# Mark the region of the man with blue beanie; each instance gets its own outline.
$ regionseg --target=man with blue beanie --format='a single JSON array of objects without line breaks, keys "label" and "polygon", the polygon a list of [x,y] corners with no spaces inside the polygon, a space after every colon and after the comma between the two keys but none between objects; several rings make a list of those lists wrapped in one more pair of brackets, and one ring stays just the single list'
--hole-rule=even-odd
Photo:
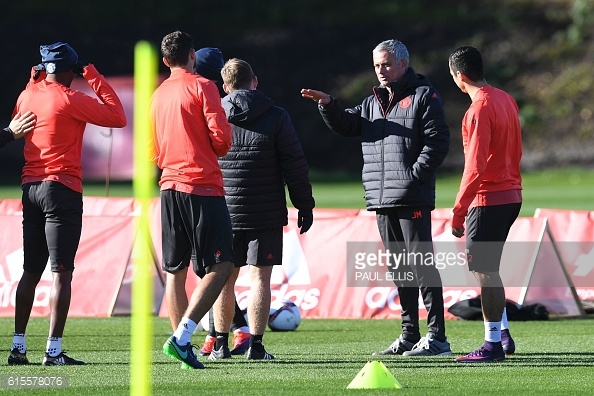
[{"label": "man with blue beanie", "polygon": [[218,48],[206,47],[196,51],[195,68],[196,73],[210,80],[217,82],[222,80],[220,72],[224,65],[224,60],[222,52]]},{"label": "man with blue beanie", "polygon": [[[33,131],[25,135],[24,157],[25,163],[22,173],[23,207],[23,246],[24,254],[23,273],[16,289],[14,338],[8,361],[8,365],[21,365],[29,363],[26,353],[26,330],[35,298],[35,289],[49,260],[51,264],[52,278],[49,335],[42,365],[83,365],[82,361],[67,356],[62,349],[62,339],[71,299],[71,285],[74,268],[74,262],[80,239],[82,227],[83,199],[81,155],[83,136],[87,123],[114,128],[123,128],[127,122],[122,104],[114,90],[92,64],[80,61],[78,55],[67,43],[59,42],[40,46],[41,64],[32,68],[30,81],[18,98],[14,114],[22,114],[26,111],[30,111],[37,116],[37,123]],[[97,96],[93,98],[85,93],[69,88],[76,74],[84,78]]]}]

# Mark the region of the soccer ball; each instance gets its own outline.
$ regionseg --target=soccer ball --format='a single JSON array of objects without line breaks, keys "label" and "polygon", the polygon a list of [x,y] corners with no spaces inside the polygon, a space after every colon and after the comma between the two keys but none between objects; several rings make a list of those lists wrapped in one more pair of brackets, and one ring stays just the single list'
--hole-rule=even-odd
[{"label": "soccer ball", "polygon": [[268,325],[272,331],[294,331],[299,326],[301,319],[300,311],[296,304],[292,301],[287,299],[282,300],[277,300],[271,303]]},{"label": "soccer ball", "polygon": [[200,330],[207,331],[208,333],[210,325],[209,320],[209,312],[207,312],[199,322],[197,328],[196,326],[196,331],[202,331]]}]

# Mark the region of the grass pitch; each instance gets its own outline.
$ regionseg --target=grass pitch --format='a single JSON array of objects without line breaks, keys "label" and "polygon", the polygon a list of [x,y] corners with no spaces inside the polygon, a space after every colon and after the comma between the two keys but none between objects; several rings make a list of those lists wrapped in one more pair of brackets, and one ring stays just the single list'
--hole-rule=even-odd
[{"label": "grass pitch", "polygon": [[[156,395],[335,395],[355,394],[376,395],[392,394],[415,395],[594,395],[594,323],[593,319],[555,320],[543,322],[511,322],[511,331],[517,345],[517,354],[500,364],[455,364],[452,357],[418,358],[378,357],[405,388],[401,390],[347,390],[346,387],[368,361],[372,360],[371,353],[387,347],[400,333],[399,320],[303,320],[297,331],[288,333],[266,333],[264,341],[267,349],[278,357],[273,362],[246,362],[242,356],[219,362],[210,362],[204,359],[207,370],[182,370],[179,363],[164,355],[161,349],[171,330],[167,319],[155,318],[152,348],[152,392]],[[70,318],[67,323],[64,347],[71,356],[88,362],[87,366],[41,367],[47,335],[49,318],[31,318],[28,331],[28,356],[32,364],[28,366],[7,366],[6,361],[12,340],[13,318],[0,318],[0,342],[4,345],[5,355],[0,366],[0,394],[125,395],[130,394],[130,318]],[[521,216],[532,216],[536,207],[594,210],[594,171],[582,169],[563,169],[524,174],[524,201]],[[363,190],[360,181],[330,181],[313,182],[316,206],[324,208],[364,208]],[[481,345],[484,331],[482,322],[448,321],[447,331],[454,355],[466,354]],[[67,375],[70,385],[63,389],[10,389],[5,382],[7,375],[30,376]],[[452,207],[461,175],[438,176],[437,207]],[[113,183],[109,196],[132,196],[131,184]],[[20,198],[20,187],[16,186],[0,187],[0,198]],[[85,195],[105,196],[105,186],[99,184],[85,184]],[[194,335],[194,343],[201,344],[206,333]]]},{"label": "grass pitch", "polygon": [[[152,348],[152,392],[156,395],[336,395],[354,394],[377,395],[391,394],[414,395],[590,395],[594,389],[594,343],[592,319],[556,320],[537,322],[511,322],[511,331],[517,343],[517,353],[503,362],[488,364],[462,364],[453,362],[453,357],[412,358],[400,357],[377,357],[404,387],[400,390],[347,390],[347,386],[368,361],[372,360],[371,352],[386,348],[399,334],[399,320],[303,320],[297,331],[285,333],[267,332],[264,339],[267,350],[276,355],[277,360],[266,362],[249,362],[241,355],[228,360],[213,362],[200,358],[206,364],[206,370],[181,370],[180,363],[164,355],[161,349],[170,332],[169,321],[163,318],[155,318]],[[7,389],[5,382],[0,390],[4,394],[116,395],[129,395],[130,369],[130,318],[72,318],[68,320],[63,346],[70,355],[87,362],[87,366],[45,367],[40,365],[45,345],[49,320],[45,318],[32,318],[28,331],[28,357],[32,364],[28,366],[7,366],[4,359],[0,369],[0,377],[7,375],[39,376],[64,375],[69,377],[69,387],[58,390]],[[483,322],[447,321],[447,333],[455,356],[470,352],[483,342]],[[0,340],[5,347],[5,360],[12,340],[12,318],[1,318],[0,323]],[[197,344],[203,341],[205,333],[197,333],[192,341]]]},{"label": "grass pitch", "polygon": [[[594,210],[594,170],[578,168],[568,168],[564,169],[554,169],[528,173],[523,174],[523,201],[520,216],[533,216],[536,208],[574,209],[583,210]],[[365,208],[363,184],[358,180],[332,182],[330,177],[322,182],[313,182],[313,188],[314,196],[316,200],[316,207],[337,208]],[[446,174],[437,176],[436,197],[436,208],[449,208],[453,207],[460,183],[461,174]]]},{"label": "grass pitch", "polygon": [[[594,169],[578,168],[567,168],[563,169],[552,169],[523,174],[523,202],[520,216],[533,216],[536,208],[576,209],[581,210],[594,210]],[[313,175],[312,180],[312,186],[317,208],[346,208],[365,209],[364,189],[359,178],[351,179],[341,176],[327,176]],[[445,174],[437,176],[436,197],[436,208],[449,208],[453,207],[460,183],[461,174]],[[115,183],[110,187],[109,196],[131,196],[131,187],[126,183]],[[85,185],[85,195],[105,196],[105,185],[96,183]],[[15,197],[21,197],[19,188]],[[158,196],[157,186],[153,195]],[[291,204],[287,193],[287,203]],[[2,189],[0,189],[0,197],[2,197]]]},{"label": "grass pitch", "polygon": [[[567,168],[563,169],[553,169],[523,174],[523,203],[520,216],[533,216],[536,208],[576,209],[585,210],[594,210],[594,169],[580,168]],[[316,201],[316,208],[343,208],[364,209],[365,205],[363,185],[357,175],[316,174],[312,174],[313,195]],[[440,174],[437,178],[436,201],[436,208],[449,208],[453,206],[460,182],[461,174]],[[96,182],[84,182],[84,195],[92,196],[132,197],[132,184],[128,182],[112,182],[107,192],[104,183]],[[14,185],[0,185],[0,198],[21,198],[22,191],[16,182]],[[153,196],[158,196],[158,186],[155,185]],[[291,203],[287,196],[287,203]]]}]

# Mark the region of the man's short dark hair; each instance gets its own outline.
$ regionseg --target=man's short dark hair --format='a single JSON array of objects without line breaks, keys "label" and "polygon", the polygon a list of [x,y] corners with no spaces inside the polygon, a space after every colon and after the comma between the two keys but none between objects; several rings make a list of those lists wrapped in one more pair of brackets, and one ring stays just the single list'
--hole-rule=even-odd
[{"label": "man's short dark hair", "polygon": [[484,80],[483,61],[479,50],[471,46],[462,46],[455,50],[449,57],[449,65],[453,72],[460,72],[468,77],[471,81],[480,81]]},{"label": "man's short dark hair", "polygon": [[162,41],[161,46],[161,52],[164,58],[170,66],[184,66],[188,61],[188,54],[194,50],[193,39],[189,34],[179,31],[175,31],[165,36]]}]

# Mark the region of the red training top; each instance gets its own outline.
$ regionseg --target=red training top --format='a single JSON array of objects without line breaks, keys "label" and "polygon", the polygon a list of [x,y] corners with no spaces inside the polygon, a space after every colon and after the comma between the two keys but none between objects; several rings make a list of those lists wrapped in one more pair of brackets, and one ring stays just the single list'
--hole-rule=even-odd
[{"label": "red training top", "polygon": [[231,127],[227,120],[218,89],[214,82],[180,68],[171,70],[171,75],[156,89],[151,99],[150,110],[150,120],[153,134],[152,151],[152,160],[163,170],[159,183],[161,191],[169,189],[202,196],[225,196],[222,175],[217,158],[226,154],[231,146]]},{"label": "red training top", "polygon": [[488,85],[479,90],[476,94],[462,121],[462,134],[464,150],[465,165],[459,191],[456,198],[452,223],[452,228],[462,228],[468,211],[469,207],[498,205],[522,202],[520,164],[522,149],[521,129],[519,119],[519,109],[513,97],[501,90]]},{"label": "red training top", "polygon": [[39,76],[37,80],[33,80],[34,69],[31,73],[32,77],[26,88],[18,98],[14,113],[32,111],[37,117],[36,125],[33,131],[25,135],[25,144],[24,151],[25,163],[22,173],[22,184],[48,180],[60,182],[75,191],[82,193],[82,170],[81,159],[83,135],[87,122],[104,127],[123,128],[127,123],[123,107],[115,92],[93,65],[87,65],[84,70],[83,76],[101,101],[84,93],[72,89],[59,83],[45,80],[45,73]]}]

